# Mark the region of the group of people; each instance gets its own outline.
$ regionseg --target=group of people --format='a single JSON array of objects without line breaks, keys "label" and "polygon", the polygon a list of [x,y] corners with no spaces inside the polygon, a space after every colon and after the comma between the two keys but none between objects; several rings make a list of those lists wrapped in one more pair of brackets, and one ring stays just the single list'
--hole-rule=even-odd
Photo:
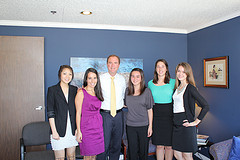
[{"label": "group of people", "polygon": [[[58,74],[59,80],[58,84],[48,88],[47,101],[47,113],[51,130],[50,137],[56,160],[64,160],[66,151],[67,160],[75,160],[75,150],[78,143],[80,148],[80,153],[87,160],[106,160],[109,156],[109,160],[118,160],[120,155],[124,124],[122,107],[126,107],[128,111],[126,119],[126,129],[128,144],[128,160],[147,160],[148,156],[149,138],[152,137],[152,142],[156,147],[156,154],[157,160],[173,160],[173,154],[177,160],[191,160],[193,153],[197,151],[196,127],[202,120],[208,111],[209,107],[205,99],[199,93],[196,87],[191,67],[188,63],[182,62],[176,66],[176,79],[170,78],[167,61],[163,59],[157,60],[155,64],[154,75],[152,80],[148,82],[148,88],[145,84],[143,69],[135,68],[130,72],[128,84],[126,86],[124,77],[117,73],[120,63],[120,58],[116,55],[110,55],[107,59],[107,64],[108,72],[99,76],[97,70],[93,68],[88,68],[85,73],[82,88],[78,88],[69,84],[74,76],[72,68],[67,65],[61,65]],[[196,100],[202,109],[195,120],[195,104]]]}]

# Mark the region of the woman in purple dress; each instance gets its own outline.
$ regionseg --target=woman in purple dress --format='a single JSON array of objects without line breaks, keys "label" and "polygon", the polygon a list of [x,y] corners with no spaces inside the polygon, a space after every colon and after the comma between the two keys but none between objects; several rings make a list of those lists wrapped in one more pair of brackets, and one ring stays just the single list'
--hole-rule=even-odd
[{"label": "woman in purple dress", "polygon": [[103,101],[104,100],[102,94],[99,76],[97,71],[92,68],[90,68],[86,70],[84,77],[83,88],[80,90],[78,92],[75,99],[76,109],[76,117],[77,133],[76,138],[79,143],[80,149],[80,154],[84,156],[84,159],[94,160],[96,159],[96,155],[101,153],[104,152],[104,145],[103,124],[102,117],[100,114],[101,101]]}]

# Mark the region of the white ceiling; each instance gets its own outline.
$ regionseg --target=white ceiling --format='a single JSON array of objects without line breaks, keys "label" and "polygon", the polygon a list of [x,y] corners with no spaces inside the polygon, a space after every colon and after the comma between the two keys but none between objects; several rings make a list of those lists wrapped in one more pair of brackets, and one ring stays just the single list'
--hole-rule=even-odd
[{"label": "white ceiling", "polygon": [[[206,27],[235,17],[240,16],[240,0],[0,0],[0,25],[29,26],[55,27],[78,28],[110,29],[123,30],[149,31],[160,32],[185,33],[189,33]],[[93,15],[85,16],[79,13],[84,10],[89,10],[93,12]],[[52,10],[57,11],[56,15],[51,13]]]}]

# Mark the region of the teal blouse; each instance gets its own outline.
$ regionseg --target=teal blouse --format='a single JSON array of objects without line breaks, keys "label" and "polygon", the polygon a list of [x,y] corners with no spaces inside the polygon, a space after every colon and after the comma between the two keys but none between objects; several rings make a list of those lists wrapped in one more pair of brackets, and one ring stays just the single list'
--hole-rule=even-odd
[{"label": "teal blouse", "polygon": [[172,102],[172,98],[173,92],[174,91],[175,79],[170,79],[169,84],[167,84],[160,86],[156,86],[152,81],[151,79],[148,83],[148,88],[151,90],[153,98],[155,103],[170,103]]}]

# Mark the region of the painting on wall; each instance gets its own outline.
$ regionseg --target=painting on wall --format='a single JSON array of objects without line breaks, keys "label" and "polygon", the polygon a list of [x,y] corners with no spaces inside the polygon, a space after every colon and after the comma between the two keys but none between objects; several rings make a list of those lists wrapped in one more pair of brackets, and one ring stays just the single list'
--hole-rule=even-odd
[{"label": "painting on wall", "polygon": [[[78,87],[82,87],[84,75],[85,71],[89,68],[93,68],[97,70],[99,74],[100,75],[104,73],[108,72],[107,67],[107,58],[87,58],[75,57],[71,57],[70,60],[70,64],[73,69],[74,73],[74,78],[71,83],[71,84],[76,86]],[[133,68],[139,68],[143,69],[143,59],[133,59],[121,58],[120,61],[120,66],[118,70],[118,73],[124,76],[127,85],[127,83],[129,78],[129,74]]]},{"label": "painting on wall", "polygon": [[204,59],[204,86],[209,87],[215,87],[228,88],[228,56],[223,56],[225,57],[220,57]]}]

